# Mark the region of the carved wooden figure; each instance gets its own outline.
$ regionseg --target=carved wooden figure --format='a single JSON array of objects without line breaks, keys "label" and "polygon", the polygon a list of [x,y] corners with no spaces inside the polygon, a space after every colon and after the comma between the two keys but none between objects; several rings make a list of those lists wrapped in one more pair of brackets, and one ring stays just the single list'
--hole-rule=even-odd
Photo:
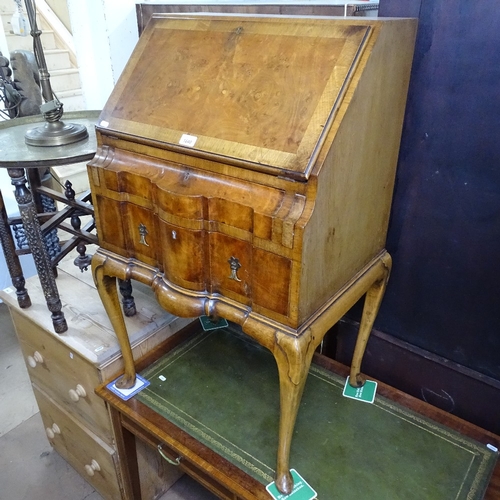
[{"label": "carved wooden figure", "polygon": [[415,20],[359,18],[293,18],[199,15],[154,17],[143,34],[123,74],[102,113],[97,127],[98,151],[88,168],[101,247],[93,257],[93,272],[97,287],[121,344],[125,362],[122,387],[134,384],[135,370],[117,293],[116,280],[136,279],[153,287],[160,305],[175,315],[190,317],[203,315],[228,318],[275,355],[279,373],[281,409],[276,481],[279,491],[289,493],[293,486],[289,470],[289,452],[296,415],[313,353],[327,332],[356,301],[366,294],[365,305],[350,378],[361,386],[360,364],[388,277],[392,260],[384,248],[416,28]]}]

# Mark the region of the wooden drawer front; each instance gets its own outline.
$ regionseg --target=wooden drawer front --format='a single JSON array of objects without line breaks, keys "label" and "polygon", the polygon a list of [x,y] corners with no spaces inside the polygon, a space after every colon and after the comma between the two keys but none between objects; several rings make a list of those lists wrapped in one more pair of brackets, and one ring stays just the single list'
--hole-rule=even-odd
[{"label": "wooden drawer front", "polygon": [[96,368],[57,340],[12,309],[14,320],[31,380],[41,387],[70,413],[80,418],[106,441],[112,444],[112,432],[107,409],[103,401],[94,394],[94,389],[100,382],[98,373]]},{"label": "wooden drawer front", "polygon": [[123,201],[118,201],[96,195],[96,215],[100,245],[105,248],[124,256],[138,259],[150,265],[157,266],[157,254],[160,248],[156,217],[152,210]]},{"label": "wooden drawer front", "polygon": [[220,293],[248,305],[251,305],[252,261],[252,248],[251,243],[233,238],[220,233],[215,232],[209,234],[210,258],[210,291],[213,293]]},{"label": "wooden drawer front", "polygon": [[122,214],[121,203],[96,194],[94,203],[96,222],[98,228],[99,240],[100,245],[109,250],[122,255],[126,256],[125,232],[122,221]]},{"label": "wooden drawer front", "polygon": [[289,312],[291,274],[292,262],[284,257],[256,248],[253,252],[252,292],[253,302],[258,305],[268,310],[276,312],[284,316],[288,316]]},{"label": "wooden drawer front", "polygon": [[46,434],[52,446],[87,480],[97,489],[102,496],[114,500],[122,498],[121,492],[115,467],[115,450],[109,446],[97,436],[69,414],[39,388],[33,384],[34,392],[40,411]]},{"label": "wooden drawer front", "polygon": [[205,243],[206,235],[205,231],[199,231],[187,229],[160,221],[161,242],[162,254],[165,277],[171,282],[194,291],[202,291],[206,290],[206,277],[208,270],[208,264],[205,251],[206,245]]},{"label": "wooden drawer front", "polygon": [[157,266],[157,252],[161,252],[159,233],[157,229],[157,218],[153,212],[143,207],[130,203],[121,205],[123,209],[122,217],[126,236],[126,243],[128,255],[138,259],[150,265]]}]

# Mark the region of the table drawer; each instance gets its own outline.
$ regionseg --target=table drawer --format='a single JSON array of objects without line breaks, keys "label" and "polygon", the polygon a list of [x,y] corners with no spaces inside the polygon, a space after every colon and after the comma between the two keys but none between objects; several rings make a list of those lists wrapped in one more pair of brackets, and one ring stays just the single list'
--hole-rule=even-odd
[{"label": "table drawer", "polygon": [[78,419],[74,418],[39,388],[33,384],[34,392],[40,411],[45,430],[50,443],[59,454],[64,458],[87,480],[98,490],[101,495],[112,500],[123,498],[115,466],[116,455],[114,450],[96,435],[80,423]]},{"label": "table drawer", "polygon": [[79,418],[109,443],[112,443],[112,432],[107,409],[103,401],[94,394],[94,389],[100,382],[97,368],[69,348],[47,333],[34,323],[22,316],[16,311],[12,309],[12,313],[31,380],[44,390],[51,397],[64,407],[66,411]]}]

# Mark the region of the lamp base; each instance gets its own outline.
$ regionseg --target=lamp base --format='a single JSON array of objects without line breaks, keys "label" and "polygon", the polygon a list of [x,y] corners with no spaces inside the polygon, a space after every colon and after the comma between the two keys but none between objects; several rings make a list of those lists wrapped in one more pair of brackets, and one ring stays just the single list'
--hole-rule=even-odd
[{"label": "lamp base", "polygon": [[88,137],[88,132],[85,126],[71,123],[65,123],[62,121],[58,121],[54,122],[46,122],[44,125],[28,130],[25,135],[25,143],[32,146],[61,146],[80,141]]}]

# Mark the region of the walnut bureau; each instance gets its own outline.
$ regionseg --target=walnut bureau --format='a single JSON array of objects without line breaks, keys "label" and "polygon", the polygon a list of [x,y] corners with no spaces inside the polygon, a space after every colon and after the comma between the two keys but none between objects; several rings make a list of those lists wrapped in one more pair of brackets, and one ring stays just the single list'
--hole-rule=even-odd
[{"label": "walnut bureau", "polygon": [[360,366],[366,343],[382,298],[392,262],[385,245],[417,21],[408,19],[264,17],[191,14],[152,17],[97,123],[97,154],[88,166],[100,246],[93,259],[94,280],[121,344],[125,365],[121,386],[129,387],[135,382],[135,368],[116,292],[116,279],[134,279],[152,287],[160,304],[174,315],[222,317],[234,322],[274,354],[279,371],[281,412],[275,483],[281,492],[290,492],[293,486],[288,460],[295,419],[313,353],[330,327],[361,297],[367,296],[351,370],[351,384],[362,385]]},{"label": "walnut bureau", "polygon": [[[46,433],[51,445],[105,498],[112,500],[125,498],[123,482],[119,470],[119,462],[107,405],[93,392],[96,386],[119,373],[123,365],[118,344],[94,286],[90,273],[82,273],[69,261],[63,261],[59,267],[58,286],[69,327],[67,333],[60,335],[54,333],[50,317],[45,314],[43,289],[36,276],[28,279],[33,306],[22,310],[16,300],[16,292],[13,287],[0,292],[1,297],[9,307],[25,360]],[[133,339],[134,357],[141,357],[191,321],[166,314],[148,295],[149,289],[134,290],[138,312],[134,318],[126,318]],[[179,477],[179,472],[145,447],[140,451],[143,474],[141,498],[153,500]]]}]

